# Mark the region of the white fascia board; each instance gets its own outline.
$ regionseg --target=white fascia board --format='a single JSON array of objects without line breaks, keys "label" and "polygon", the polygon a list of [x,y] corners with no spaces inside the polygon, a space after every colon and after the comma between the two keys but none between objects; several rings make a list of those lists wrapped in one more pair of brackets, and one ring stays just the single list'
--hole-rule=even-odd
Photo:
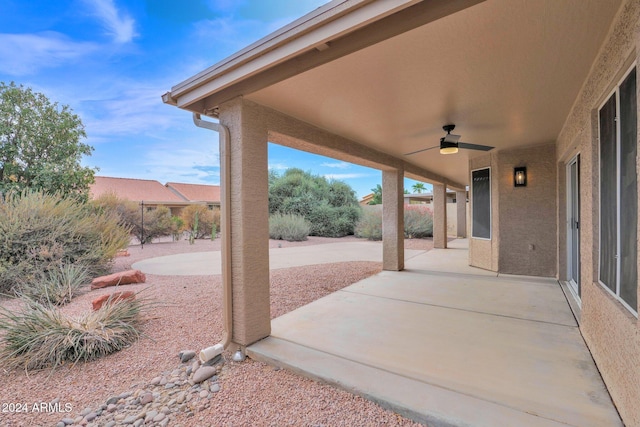
[{"label": "white fascia board", "polygon": [[169,97],[177,101],[178,107],[184,107],[253,75],[298,55],[322,45],[330,41],[420,2],[420,0],[348,0],[330,3],[318,9],[310,14],[253,44],[227,59],[173,87]]}]

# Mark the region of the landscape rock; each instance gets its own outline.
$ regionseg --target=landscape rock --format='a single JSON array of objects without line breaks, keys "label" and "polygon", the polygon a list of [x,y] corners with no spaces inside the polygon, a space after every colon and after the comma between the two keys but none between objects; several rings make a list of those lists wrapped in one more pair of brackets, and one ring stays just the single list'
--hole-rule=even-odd
[{"label": "landscape rock", "polygon": [[152,402],[153,401],[153,397],[152,393],[145,393],[140,399],[140,403],[141,405],[145,405]]},{"label": "landscape rock", "polygon": [[[89,427],[105,426],[110,427],[127,425],[137,427],[147,426],[164,427],[171,425],[180,413],[190,418],[199,412],[211,407],[214,394],[220,391],[220,385],[216,382],[223,365],[211,366],[200,366],[198,362],[186,363],[181,362],[178,368],[159,373],[148,383],[132,385],[130,390],[111,397],[95,411],[87,407],[80,413],[84,416],[63,418],[55,427],[74,426],[82,425]],[[194,366],[198,367],[199,376],[187,374]]]},{"label": "landscape rock", "polygon": [[192,378],[193,382],[197,384],[202,382],[214,376],[217,372],[217,368],[212,366],[202,366],[194,373]]},{"label": "landscape rock", "polygon": [[182,363],[184,363],[192,359],[196,356],[196,352],[192,350],[184,350],[179,353],[179,357]]},{"label": "landscape rock", "polygon": [[91,286],[92,290],[111,286],[131,284],[140,283],[144,283],[146,280],[146,276],[139,270],[126,270],[128,271],[119,272],[111,274],[112,275],[103,276],[93,279]]},{"label": "landscape rock", "polygon": [[94,311],[99,310],[111,297],[111,303],[116,303],[120,301],[127,300],[135,300],[135,293],[132,291],[123,291],[121,292],[115,292],[111,294],[104,295],[93,300],[92,303],[92,307]]}]

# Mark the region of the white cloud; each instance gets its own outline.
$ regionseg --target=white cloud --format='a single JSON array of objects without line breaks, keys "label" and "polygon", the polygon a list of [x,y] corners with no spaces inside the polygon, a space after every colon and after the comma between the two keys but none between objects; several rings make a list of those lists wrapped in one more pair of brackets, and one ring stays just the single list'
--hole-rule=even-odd
[{"label": "white cloud", "polygon": [[347,169],[351,167],[351,164],[347,162],[341,161],[339,162],[330,162],[332,163],[326,162],[321,164],[321,166],[328,167],[328,168]]},{"label": "white cloud", "polygon": [[289,166],[285,165],[287,164],[279,163],[269,163],[268,168],[270,170],[284,170],[289,169]]},{"label": "white cloud", "polygon": [[348,179],[363,178],[371,176],[370,174],[362,173],[346,173],[342,174],[326,174],[322,175],[327,179],[342,180]]},{"label": "white cloud", "polygon": [[52,68],[80,58],[97,50],[98,46],[94,43],[73,41],[64,35],[56,32],[49,31],[33,34],[0,34],[0,72],[15,76],[36,74],[41,68]]},{"label": "white cloud", "polygon": [[135,30],[135,20],[125,13],[118,10],[112,0],[84,0],[92,9],[93,15],[97,17],[102,23],[108,35],[112,36],[116,43],[129,43],[137,34]]}]

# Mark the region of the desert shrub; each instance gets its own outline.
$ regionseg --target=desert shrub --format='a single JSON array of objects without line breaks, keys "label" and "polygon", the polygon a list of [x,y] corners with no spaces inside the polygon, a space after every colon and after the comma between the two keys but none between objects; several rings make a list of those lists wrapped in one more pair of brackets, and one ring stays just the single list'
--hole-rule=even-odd
[{"label": "desert shrub", "polygon": [[[427,206],[413,205],[405,205],[404,210],[404,235],[408,238],[418,238],[431,237],[433,234],[433,218],[431,210]],[[382,240],[382,205],[371,205],[363,208],[363,213],[355,228],[355,234],[357,237],[366,238],[370,240]]]},{"label": "desert shrub", "polygon": [[369,240],[382,240],[382,205],[371,205],[363,207],[362,215],[355,228],[355,236],[361,238],[365,238]]},{"label": "desert shrub", "polygon": [[307,240],[307,236],[309,235],[310,225],[302,216],[291,214],[283,214],[277,213],[270,216],[269,221],[269,234],[271,239],[294,241],[302,241]]},{"label": "desert shrub", "polygon": [[128,231],[120,225],[118,217],[112,212],[98,212],[85,203],[58,195],[51,195],[36,191],[26,191],[21,193],[11,193],[5,196],[4,203],[0,203],[0,292],[7,293],[13,290],[26,288],[62,265],[76,264],[86,266],[89,275],[97,275],[106,273],[118,250],[126,248],[130,240]]},{"label": "desert shrub", "polygon": [[17,292],[22,295],[41,304],[56,305],[62,305],[70,302],[77,292],[80,287],[88,282],[89,276],[87,268],[78,264],[64,264],[57,267],[52,268],[46,272],[39,274],[33,283],[25,284],[21,285]]},{"label": "desert shrub", "polygon": [[181,217],[176,216],[172,216],[171,218],[172,224],[172,235],[173,241],[177,241],[180,240],[184,226],[184,222]]},{"label": "desert shrub", "polygon": [[[156,208],[144,212],[144,243],[151,243],[153,239],[160,237],[172,235],[174,231],[174,224],[171,219],[170,209],[165,206],[159,206]],[[132,226],[132,229],[138,240],[141,240],[142,234],[142,227],[138,227],[137,224]]]},{"label": "desert shrub", "polygon": [[298,169],[289,169],[282,176],[270,171],[269,180],[269,214],[277,213],[298,215],[303,217],[311,224],[310,235],[333,237],[338,237],[353,234],[355,225],[360,215],[360,209],[355,193],[351,187],[342,181],[330,181],[321,176],[316,176]]},{"label": "desert shrub", "polygon": [[139,313],[150,304],[143,299],[121,300],[112,303],[109,299],[98,311],[91,311],[77,317],[70,317],[55,307],[39,303],[24,297],[24,306],[19,313],[0,307],[0,331],[4,332],[0,349],[0,364],[7,369],[21,368],[27,370],[35,370],[47,368],[54,368],[68,362],[74,363],[93,360],[129,346],[140,337],[139,324]]},{"label": "desert shrub", "polygon": [[433,236],[433,217],[432,212],[427,206],[413,205],[405,205],[404,216],[404,229],[405,237],[412,238],[421,238]]},{"label": "desert shrub", "polygon": [[211,236],[214,225],[219,229],[219,211],[210,209],[205,205],[194,204],[186,207],[182,210],[180,217],[183,221],[183,230],[186,231],[196,239],[199,239]]},{"label": "desert shrub", "polygon": [[[119,218],[121,225],[129,229],[132,235],[140,241],[144,243],[150,243],[156,238],[166,236],[173,235],[175,231],[174,223],[171,218],[171,214],[169,208],[160,205],[156,208],[148,209],[141,206],[138,202],[121,199],[112,193],[105,193],[91,202],[100,211],[107,211],[114,212]],[[143,208],[144,210],[144,219],[143,216]]]}]

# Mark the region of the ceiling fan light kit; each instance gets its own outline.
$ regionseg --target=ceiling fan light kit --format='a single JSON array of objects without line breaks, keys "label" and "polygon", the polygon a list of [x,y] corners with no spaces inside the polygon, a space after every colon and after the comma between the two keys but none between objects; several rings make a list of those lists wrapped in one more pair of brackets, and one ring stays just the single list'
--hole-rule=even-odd
[{"label": "ceiling fan light kit", "polygon": [[410,155],[433,149],[439,147],[440,154],[454,154],[458,153],[459,149],[464,149],[484,151],[489,151],[495,147],[482,145],[465,143],[466,142],[459,142],[460,135],[450,134],[455,128],[455,124],[448,124],[443,126],[443,130],[447,132],[447,133],[444,137],[440,138],[440,145],[438,146],[431,147],[418,150],[407,153],[404,155]]},{"label": "ceiling fan light kit", "polygon": [[445,143],[444,138],[441,139],[440,148],[440,153],[443,154],[454,154],[458,152],[458,147],[456,143],[446,142]]}]

